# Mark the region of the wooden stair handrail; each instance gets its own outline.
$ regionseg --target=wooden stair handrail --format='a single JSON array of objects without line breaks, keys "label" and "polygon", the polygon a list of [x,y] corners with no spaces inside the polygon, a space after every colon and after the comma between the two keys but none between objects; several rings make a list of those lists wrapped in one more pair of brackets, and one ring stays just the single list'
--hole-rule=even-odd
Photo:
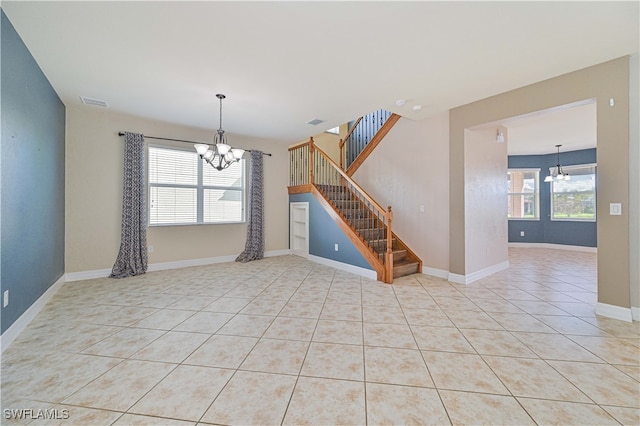
[{"label": "wooden stair handrail", "polygon": [[346,171],[348,176],[352,176],[379,144],[391,129],[398,122],[401,117],[400,115],[393,113],[385,122],[370,141],[349,166]]},{"label": "wooden stair handrail", "polygon": [[363,116],[362,116],[358,118],[355,123],[351,128],[343,140],[341,138],[340,143],[340,147],[341,149],[351,136],[352,134],[363,118]]},{"label": "wooden stair handrail", "polygon": [[315,146],[313,150],[316,150],[333,166],[343,179],[349,183],[372,205],[388,219],[390,213],[381,206],[362,188],[349,176],[342,170],[339,167],[321,148]]}]

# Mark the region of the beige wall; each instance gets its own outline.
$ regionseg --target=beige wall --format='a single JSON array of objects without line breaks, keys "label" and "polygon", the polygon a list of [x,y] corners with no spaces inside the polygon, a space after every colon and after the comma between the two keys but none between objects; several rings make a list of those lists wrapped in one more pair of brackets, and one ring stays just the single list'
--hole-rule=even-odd
[{"label": "beige wall", "polygon": [[[125,130],[156,136],[201,141],[211,141],[213,131],[192,128],[153,121],[94,108],[67,108],[66,161],[66,272],[80,272],[111,268],[119,250],[122,197],[123,141],[116,133]],[[149,264],[238,254],[243,250],[246,237],[246,224],[228,225],[199,225],[152,227],[148,228],[148,244],[154,246],[154,252],[149,254]],[[273,155],[264,159],[266,250],[288,249],[288,210],[287,181],[288,156],[286,145],[267,140],[237,136],[228,134],[231,145],[249,149],[259,149]],[[148,139],[153,144],[161,142]]]},{"label": "beige wall", "polygon": [[338,164],[340,160],[339,156],[340,152],[339,147],[340,135],[324,132],[317,135],[313,136],[314,144],[327,154],[330,158]]},{"label": "beige wall", "polygon": [[[598,251],[598,302],[629,308],[630,304],[629,207],[629,169],[625,164],[629,154],[629,57],[624,57],[541,82],[450,110],[450,210],[451,214],[450,245],[451,273],[463,274],[466,269],[466,259],[464,255],[466,222],[465,213],[464,133],[466,129],[482,124],[588,99],[595,99],[597,103],[598,190],[597,225]],[[623,214],[619,216],[609,216],[609,205],[613,202],[620,202],[623,206]],[[609,107],[609,98],[615,98],[615,107]]]},{"label": "beige wall", "polygon": [[[500,264],[508,261],[507,189],[506,181],[507,171],[507,143],[496,143],[497,126],[466,131],[464,143],[465,208],[465,259],[465,276]],[[503,128],[504,135],[506,139],[506,132]]]},{"label": "beige wall", "polygon": [[[448,130],[449,126],[448,113],[441,114],[421,121],[414,121],[404,118],[400,119],[361,167],[354,173],[354,180],[359,184],[384,207],[392,205],[394,213],[393,231],[422,259],[425,268],[434,268],[445,272],[449,270],[449,210]],[[420,212],[420,205],[425,207],[424,212]]]}]

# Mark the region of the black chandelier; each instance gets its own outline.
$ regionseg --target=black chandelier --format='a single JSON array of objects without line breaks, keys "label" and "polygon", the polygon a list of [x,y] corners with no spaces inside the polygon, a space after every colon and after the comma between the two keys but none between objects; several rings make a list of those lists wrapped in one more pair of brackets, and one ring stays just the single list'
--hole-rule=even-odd
[{"label": "black chandelier", "polygon": [[214,136],[213,145],[203,144],[195,144],[194,146],[199,156],[214,168],[220,171],[227,168],[232,164],[239,161],[242,157],[244,153],[244,149],[232,148],[227,142],[225,132],[222,128],[222,100],[225,99],[225,95],[221,94],[216,94],[216,96],[220,101],[219,114],[220,112],[219,124],[219,128]]},{"label": "black chandelier", "polygon": [[550,171],[549,175],[545,178],[544,182],[551,182],[555,179],[559,181],[563,180],[567,180],[567,181],[571,179],[570,175],[564,171],[563,171],[562,167],[560,163],[560,156],[559,158],[560,151],[560,147],[563,145],[555,145],[557,149],[557,163],[556,168]]}]

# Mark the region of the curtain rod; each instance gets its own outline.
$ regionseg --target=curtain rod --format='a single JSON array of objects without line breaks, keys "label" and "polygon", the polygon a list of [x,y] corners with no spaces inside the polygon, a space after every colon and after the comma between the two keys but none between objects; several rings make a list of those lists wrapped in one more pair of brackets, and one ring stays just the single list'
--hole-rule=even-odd
[{"label": "curtain rod", "polygon": [[[168,138],[158,137],[143,135],[145,139],[146,138],[159,140],[163,140],[180,142],[198,144],[204,144],[211,145],[210,143],[185,140]],[[263,152],[262,155],[272,156],[272,154]],[[124,136],[124,132],[119,132],[118,135],[120,136]],[[252,152],[252,150],[245,149],[244,151],[248,152]]]}]

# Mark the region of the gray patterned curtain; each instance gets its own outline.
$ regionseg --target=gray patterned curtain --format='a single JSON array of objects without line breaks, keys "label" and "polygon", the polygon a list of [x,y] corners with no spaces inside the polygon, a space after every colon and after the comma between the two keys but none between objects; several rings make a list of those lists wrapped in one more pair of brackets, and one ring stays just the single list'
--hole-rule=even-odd
[{"label": "gray patterned curtain", "polygon": [[247,239],[245,246],[245,250],[236,258],[236,262],[246,262],[264,258],[264,228],[263,205],[264,200],[263,187],[263,153],[252,149],[250,159],[249,201],[248,204],[248,216]]},{"label": "gray patterned curtain", "polygon": [[125,132],[124,137],[125,144],[124,155],[124,181],[121,238],[120,249],[110,277],[115,278],[123,278],[145,273],[147,269],[147,243],[146,236],[147,222],[145,172],[145,151],[144,136],[140,134]]}]

